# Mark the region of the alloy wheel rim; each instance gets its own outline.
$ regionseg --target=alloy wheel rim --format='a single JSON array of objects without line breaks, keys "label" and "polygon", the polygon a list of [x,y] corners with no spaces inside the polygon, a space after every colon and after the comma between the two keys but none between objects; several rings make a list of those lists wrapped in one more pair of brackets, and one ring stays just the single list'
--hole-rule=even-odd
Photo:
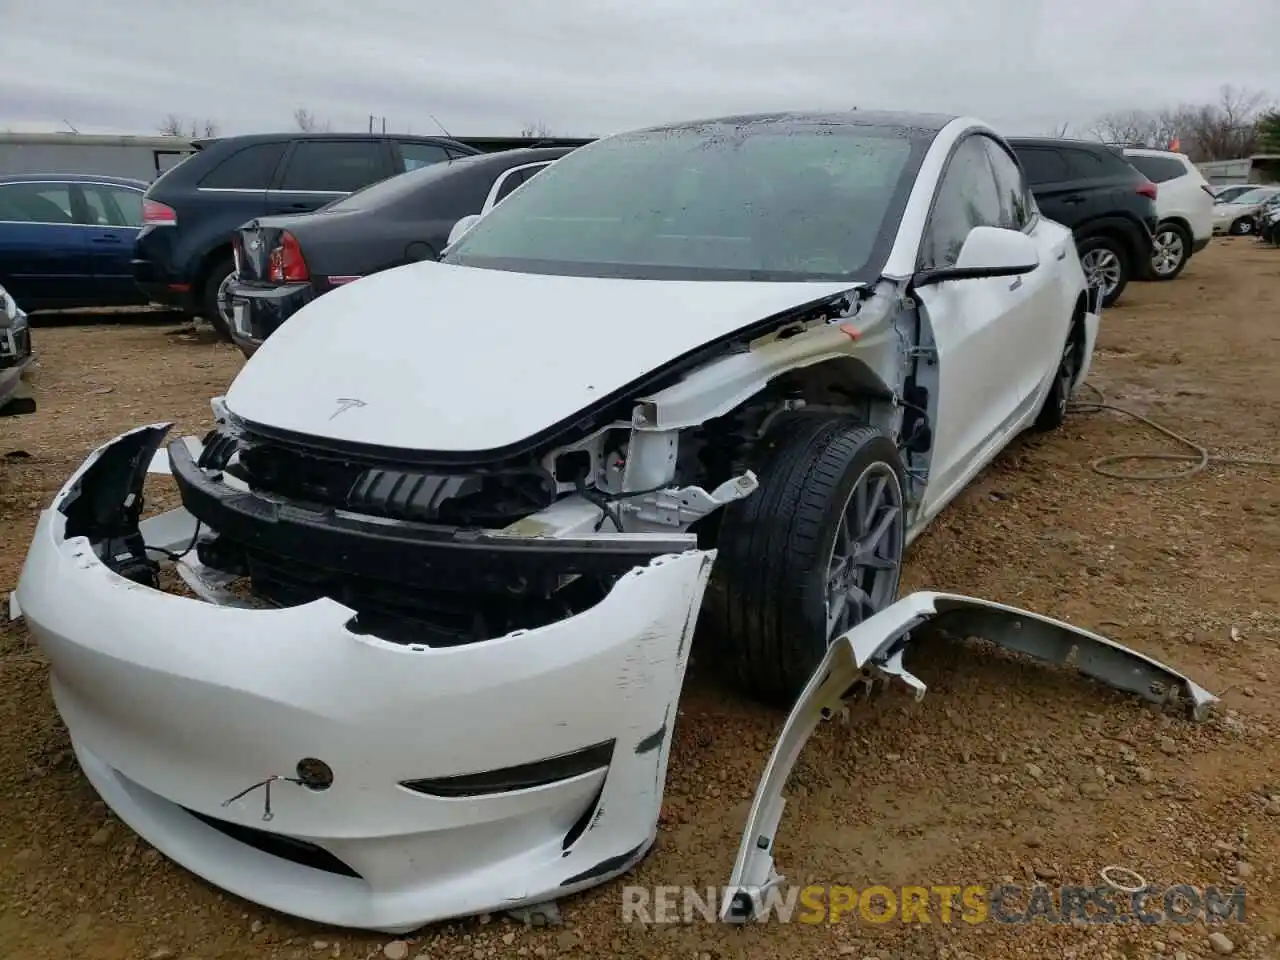
[{"label": "alloy wheel rim", "polygon": [[1090,285],[1101,286],[1105,295],[1110,295],[1119,284],[1121,272],[1120,260],[1116,254],[1107,249],[1098,249],[1087,252],[1082,259],[1082,265]]},{"label": "alloy wheel rim", "polygon": [[1185,248],[1181,236],[1174,231],[1164,231],[1156,235],[1152,261],[1155,272],[1162,276],[1173,273],[1181,263],[1184,255]]},{"label": "alloy wheel rim", "polygon": [[824,583],[827,643],[891,603],[898,590],[904,539],[904,515],[902,486],[892,467],[882,461],[867,467],[855,482],[840,516],[834,537]]}]

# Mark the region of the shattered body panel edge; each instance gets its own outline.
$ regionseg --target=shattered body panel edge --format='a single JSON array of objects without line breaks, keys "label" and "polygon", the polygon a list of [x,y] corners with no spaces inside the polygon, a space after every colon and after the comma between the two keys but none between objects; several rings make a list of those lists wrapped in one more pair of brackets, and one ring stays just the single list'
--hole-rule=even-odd
[{"label": "shattered body panel edge", "polygon": [[[534,904],[606,882],[642,860],[656,836],[674,714],[714,550],[657,556],[622,576],[600,603],[565,620],[462,647],[407,646],[346,629],[353,611],[328,598],[288,608],[251,609],[170,594],[119,576],[106,565],[96,535],[98,521],[134,523],[149,547],[183,551],[194,534],[195,518],[179,509],[136,523],[134,496],[169,425],[156,424],[131,431],[93,451],[41,515],[13,603],[50,662],[53,695],[85,774],[119,817],[163,853],[219,887],[276,910],[322,923],[400,933],[440,920]],[[415,792],[404,781],[466,777],[497,778],[510,770],[556,770],[556,759],[606,739],[616,743],[606,767],[569,774],[548,772],[541,783],[458,799]],[[211,825],[217,822],[303,842],[351,870],[345,875],[279,858]],[[333,779],[319,791],[292,777],[308,757],[321,758]],[[180,574],[200,573],[198,560],[178,561]],[[521,736],[511,737],[511,715],[524,717]],[[422,737],[423,730],[454,729],[451,737]],[[73,523],[89,532],[69,536]]]},{"label": "shattered body panel edge", "polygon": [[772,852],[785,802],[782,792],[799,755],[819,722],[895,679],[911,690],[916,700],[924,697],[926,686],[903,667],[903,656],[915,628],[927,624],[960,637],[978,636],[1006,649],[1053,664],[1071,665],[1085,675],[1156,704],[1183,704],[1193,720],[1201,721],[1217,698],[1175,670],[1138,652],[1083,629],[1013,607],[954,594],[918,592],[903,598],[834,640],[787,719],[758,786],[721,907],[722,922],[742,923],[766,918],[765,894],[784,879],[775,870]]}]

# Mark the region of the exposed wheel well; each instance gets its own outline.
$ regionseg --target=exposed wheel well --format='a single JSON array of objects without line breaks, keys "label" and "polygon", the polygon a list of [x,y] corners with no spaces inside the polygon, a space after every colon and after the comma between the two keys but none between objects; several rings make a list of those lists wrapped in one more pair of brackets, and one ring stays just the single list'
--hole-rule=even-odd
[{"label": "exposed wheel well", "polygon": [[1081,244],[1094,239],[1102,239],[1112,241],[1121,247],[1129,260],[1129,266],[1131,270],[1137,268],[1141,260],[1140,252],[1130,232],[1117,226],[1105,225],[1089,228],[1078,236],[1077,243]]},{"label": "exposed wheel well", "polygon": [[1084,317],[1087,311],[1087,301],[1086,294],[1082,292],[1078,297],[1073,311],[1071,325],[1068,335],[1075,351],[1076,370],[1079,370],[1084,361],[1085,337]]},{"label": "exposed wheel well", "polygon": [[233,258],[233,250],[230,241],[212,249],[202,257],[192,284],[192,298],[199,305],[207,282],[215,264]]},{"label": "exposed wheel well", "polygon": [[1193,231],[1190,222],[1181,216],[1172,216],[1162,220],[1158,226],[1162,226],[1167,224],[1176,225],[1187,233],[1188,237],[1194,237]]},{"label": "exposed wheel well", "polygon": [[[787,423],[794,425],[796,415],[830,416],[836,413],[881,430],[897,444],[901,445],[903,410],[893,402],[893,393],[867,365],[856,357],[838,357],[786,372],[725,414],[687,431],[681,439],[679,473],[711,487],[747,469],[758,471]],[[717,511],[695,525],[702,543],[715,544],[722,511]]]}]

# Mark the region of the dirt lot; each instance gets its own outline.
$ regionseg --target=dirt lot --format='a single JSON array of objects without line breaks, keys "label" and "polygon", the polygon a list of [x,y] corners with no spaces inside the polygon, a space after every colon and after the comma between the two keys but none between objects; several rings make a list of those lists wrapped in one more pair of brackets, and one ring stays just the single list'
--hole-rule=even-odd
[{"label": "dirt lot", "polygon": [[[1129,482],[1097,476],[1089,463],[1107,454],[1174,447],[1143,428],[1112,414],[1079,415],[1056,435],[1015,444],[910,553],[907,586],[953,590],[1019,605],[1076,622],[1172,662],[1225,700],[1209,724],[1196,727],[1069,675],[962,645],[940,644],[909,664],[930,688],[922,704],[897,695],[865,710],[857,727],[830,724],[813,739],[793,778],[777,854],[790,881],[895,886],[1024,882],[1029,875],[1090,885],[1108,863],[1135,868],[1153,884],[1246,886],[1246,923],[1222,926],[1238,957],[1280,957],[1280,801],[1280,700],[1280,470],[1222,466],[1182,481]],[[0,955],[18,959],[379,957],[390,938],[328,930],[277,915],[216,891],[161,857],[111,818],[78,772],[50,698],[44,661],[20,624],[0,628]],[[1280,253],[1245,241],[1218,241],[1173,284],[1137,284],[1106,317],[1092,380],[1109,396],[1224,454],[1280,457]],[[841,956],[863,959],[988,957],[1168,958],[1212,956],[1205,924],[972,926],[961,922],[796,924],[730,929],[702,923],[648,928],[620,923],[621,882],[563,902],[563,926],[530,930],[502,918],[431,929],[409,939],[408,957],[633,956],[700,959]],[[170,417],[192,432],[207,426],[207,398],[223,389],[241,363],[234,349],[145,323],[37,329],[39,413],[0,422],[0,589],[14,585],[38,511],[91,447],[129,426]],[[695,660],[679,719],[659,844],[630,883],[714,885],[726,880],[751,793],[782,717],[760,711],[717,684],[715,665]]]}]

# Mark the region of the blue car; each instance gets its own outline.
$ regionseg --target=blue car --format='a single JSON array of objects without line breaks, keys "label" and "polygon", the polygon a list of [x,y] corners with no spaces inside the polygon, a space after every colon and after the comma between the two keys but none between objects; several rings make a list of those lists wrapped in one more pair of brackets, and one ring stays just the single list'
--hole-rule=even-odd
[{"label": "blue car", "polygon": [[134,282],[131,262],[135,239],[142,226],[143,196],[148,184],[141,180],[74,174],[0,175],[0,283],[27,311],[141,304],[148,302]]}]

